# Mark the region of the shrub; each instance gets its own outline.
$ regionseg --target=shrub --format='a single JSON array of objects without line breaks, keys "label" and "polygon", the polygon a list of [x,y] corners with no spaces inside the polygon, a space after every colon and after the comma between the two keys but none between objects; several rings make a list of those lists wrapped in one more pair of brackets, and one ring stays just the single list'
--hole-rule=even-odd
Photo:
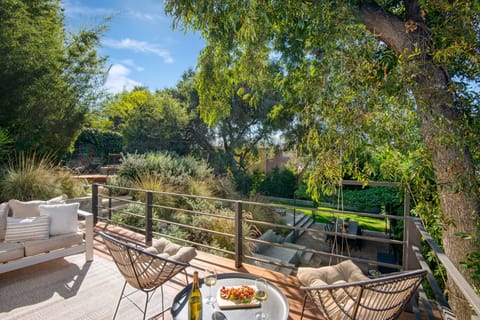
[{"label": "shrub", "polygon": [[15,199],[26,201],[36,199],[48,199],[62,194],[66,194],[69,198],[84,195],[83,182],[72,177],[57,164],[56,165],[51,156],[47,156],[38,157],[34,154],[28,155],[21,153],[17,158],[10,163],[6,171],[0,187],[2,200]]},{"label": "shrub", "polygon": [[92,145],[93,147],[94,156],[100,157],[103,163],[107,163],[109,153],[118,153],[122,152],[122,137],[119,133],[105,131],[101,131],[97,129],[85,128],[80,134],[76,140],[74,145],[77,152],[81,149],[82,146],[88,145]]},{"label": "shrub", "polygon": [[184,193],[208,196],[218,196],[233,195],[233,187],[230,181],[224,178],[220,178],[214,177],[213,172],[204,161],[200,161],[189,156],[185,157],[181,157],[174,154],[157,152],[159,153],[148,153],[143,155],[135,154],[127,154],[123,162],[118,171],[118,178],[111,180],[112,184],[120,183],[126,187],[134,187],[145,189],[178,193]]},{"label": "shrub", "polygon": [[287,169],[280,170],[277,166],[271,172],[267,173],[264,179],[258,186],[258,192],[263,195],[270,196],[286,198],[293,198],[296,188],[296,179],[295,174],[291,171]]},{"label": "shrub", "polygon": [[116,212],[112,213],[112,220],[130,226],[138,228],[144,228],[145,224],[145,207],[142,205],[134,203],[129,203],[127,207]]}]

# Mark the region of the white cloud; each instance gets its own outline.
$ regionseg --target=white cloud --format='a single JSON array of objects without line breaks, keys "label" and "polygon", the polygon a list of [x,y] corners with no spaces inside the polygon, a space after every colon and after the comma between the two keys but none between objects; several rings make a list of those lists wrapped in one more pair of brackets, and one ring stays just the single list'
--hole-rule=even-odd
[{"label": "white cloud", "polygon": [[136,39],[124,38],[126,39],[119,40],[111,39],[107,39],[103,40],[102,44],[107,47],[118,49],[124,49],[131,50],[135,52],[141,52],[150,54],[154,54],[162,58],[165,63],[170,64],[174,62],[174,60],[168,50],[162,49],[156,44],[152,44],[144,41],[134,40]]},{"label": "white cloud", "polygon": [[64,3],[65,15],[71,17],[78,16],[76,15],[95,16],[106,16],[111,15],[115,12],[111,9],[103,8],[99,7],[97,8],[93,8],[81,5],[78,1],[72,1],[66,0]]},{"label": "white cloud", "polygon": [[131,59],[126,59],[119,61],[123,64],[133,68],[137,71],[144,71],[144,67],[138,65]]},{"label": "white cloud", "polygon": [[121,64],[115,64],[110,67],[105,85],[106,88],[109,92],[114,94],[132,90],[135,86],[142,86],[143,84],[134,80],[129,78],[131,70],[125,66]]},{"label": "white cloud", "polygon": [[134,18],[142,21],[151,22],[157,22],[163,20],[165,20],[165,17],[160,14],[148,13],[141,12],[132,10],[128,10],[128,15]]}]

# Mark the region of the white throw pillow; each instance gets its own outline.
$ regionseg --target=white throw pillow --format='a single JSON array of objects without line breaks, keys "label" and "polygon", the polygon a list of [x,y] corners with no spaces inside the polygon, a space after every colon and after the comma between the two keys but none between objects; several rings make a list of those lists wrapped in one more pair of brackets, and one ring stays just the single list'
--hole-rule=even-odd
[{"label": "white throw pillow", "polygon": [[40,214],[43,216],[50,216],[50,234],[51,236],[69,233],[73,233],[77,231],[78,220],[77,216],[79,207],[79,203],[73,203],[69,204],[39,205]]},{"label": "white throw pillow", "polygon": [[19,218],[15,218],[7,217],[7,226],[5,236],[5,242],[19,242],[33,240],[45,240],[49,238],[49,216],[38,216],[40,217]]}]

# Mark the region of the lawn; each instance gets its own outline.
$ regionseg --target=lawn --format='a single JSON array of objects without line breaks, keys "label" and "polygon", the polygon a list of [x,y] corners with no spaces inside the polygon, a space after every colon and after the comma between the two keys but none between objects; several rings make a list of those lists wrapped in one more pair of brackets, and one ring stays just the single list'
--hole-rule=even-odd
[{"label": "lawn", "polygon": [[[310,207],[310,209],[302,205],[303,208],[296,208],[296,212],[300,212],[304,214],[312,217],[318,223],[329,223],[331,218],[335,217],[336,214],[339,219],[344,219],[348,218],[352,221],[357,221],[361,229],[365,230],[369,230],[381,232],[385,232],[386,223],[384,217],[381,216],[378,218],[363,216],[347,213],[349,214],[342,214],[336,213],[336,209],[325,207],[318,207],[316,208]],[[317,211],[313,211],[312,209],[317,209]]]}]

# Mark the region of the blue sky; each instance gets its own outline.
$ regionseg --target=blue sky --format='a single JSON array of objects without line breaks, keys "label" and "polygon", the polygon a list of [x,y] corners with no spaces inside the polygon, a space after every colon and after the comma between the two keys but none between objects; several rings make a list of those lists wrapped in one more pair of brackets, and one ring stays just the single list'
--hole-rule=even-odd
[{"label": "blue sky", "polygon": [[65,15],[67,28],[74,31],[82,27],[91,27],[103,23],[103,17],[112,16],[112,20],[107,23],[109,29],[102,38],[102,46],[99,50],[100,54],[108,57],[106,68],[110,67],[105,85],[106,89],[112,93],[130,90],[135,86],[145,86],[152,90],[174,87],[188,68],[195,68],[197,61],[198,54],[204,46],[204,42],[199,33],[191,33],[186,34],[181,30],[172,30],[172,18],[164,14],[164,5],[162,0],[64,0]]}]

